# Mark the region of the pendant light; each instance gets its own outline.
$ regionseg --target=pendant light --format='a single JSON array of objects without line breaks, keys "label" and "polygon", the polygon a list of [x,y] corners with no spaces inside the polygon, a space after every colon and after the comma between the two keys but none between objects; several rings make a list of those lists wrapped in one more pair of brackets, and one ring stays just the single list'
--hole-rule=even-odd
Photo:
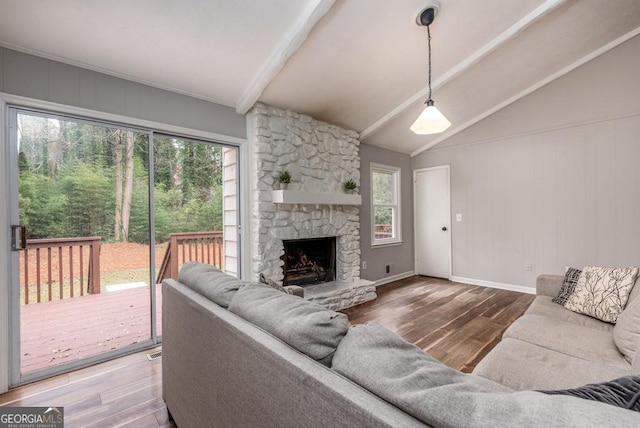
[{"label": "pendant light", "polygon": [[432,1],[426,7],[421,10],[416,19],[418,25],[427,27],[428,43],[428,82],[429,94],[426,103],[426,107],[410,128],[415,133],[421,135],[440,133],[447,129],[451,124],[447,118],[436,108],[432,99],[431,76],[431,39],[429,26],[433,21],[440,6],[440,2]]}]

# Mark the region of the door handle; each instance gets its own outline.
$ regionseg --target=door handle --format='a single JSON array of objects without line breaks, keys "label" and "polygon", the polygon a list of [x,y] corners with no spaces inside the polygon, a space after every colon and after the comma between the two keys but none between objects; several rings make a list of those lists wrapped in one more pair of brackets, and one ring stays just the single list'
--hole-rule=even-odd
[{"label": "door handle", "polygon": [[22,251],[26,250],[26,246],[27,234],[26,227],[22,225],[11,225],[11,251]]},{"label": "door handle", "polygon": [[445,225],[443,228],[442,226],[442,231],[447,231],[447,227]]}]

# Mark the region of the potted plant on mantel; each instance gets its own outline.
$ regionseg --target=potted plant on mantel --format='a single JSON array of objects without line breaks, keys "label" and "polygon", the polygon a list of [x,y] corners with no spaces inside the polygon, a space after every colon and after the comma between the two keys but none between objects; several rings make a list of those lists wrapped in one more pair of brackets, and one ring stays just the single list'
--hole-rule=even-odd
[{"label": "potted plant on mantel", "polygon": [[280,185],[280,189],[284,189],[283,190],[288,188],[288,185],[291,181],[291,174],[286,170],[285,170],[278,173],[278,178]]},{"label": "potted plant on mantel", "polygon": [[349,179],[343,183],[343,188],[346,194],[347,193],[355,193],[355,192],[357,188],[357,184],[353,179]]}]

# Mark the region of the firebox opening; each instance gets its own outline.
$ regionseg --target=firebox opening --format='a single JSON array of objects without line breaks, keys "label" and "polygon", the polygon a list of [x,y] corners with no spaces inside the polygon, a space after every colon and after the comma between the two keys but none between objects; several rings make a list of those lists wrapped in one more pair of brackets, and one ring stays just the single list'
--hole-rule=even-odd
[{"label": "firebox opening", "polygon": [[284,276],[283,285],[297,285],[302,286],[334,281],[336,273],[336,237],[328,237],[326,238],[318,238],[294,240],[287,240],[283,241],[284,247],[284,255],[280,258],[284,261],[283,272]]}]

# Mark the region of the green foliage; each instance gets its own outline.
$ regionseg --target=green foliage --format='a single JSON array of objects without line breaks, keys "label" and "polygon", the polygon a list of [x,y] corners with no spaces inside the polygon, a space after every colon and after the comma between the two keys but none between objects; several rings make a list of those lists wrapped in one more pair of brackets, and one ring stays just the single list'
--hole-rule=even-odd
[{"label": "green foliage", "polygon": [[[18,157],[19,177],[19,204],[20,222],[28,227],[30,238],[48,238],[90,236],[102,236],[104,241],[114,240],[116,171],[114,146],[116,130],[104,126],[19,114],[19,126],[21,131],[20,152]],[[168,240],[169,234],[175,232],[220,231],[223,225],[222,202],[222,148],[208,143],[188,141],[166,136],[157,136],[154,140],[154,162],[155,240],[159,243]],[[134,172],[128,241],[149,244],[149,148],[147,134],[136,133],[134,147]]]},{"label": "green foliage", "polygon": [[20,173],[19,186],[19,213],[20,223],[27,226],[30,238],[62,237],[66,235],[66,224],[58,219],[64,219],[66,215],[68,202],[67,196],[58,192],[57,183],[51,178],[41,175],[27,173]]},{"label": "green foliage", "polygon": [[[394,203],[393,190],[394,180],[393,173],[389,173],[374,171],[373,174],[373,201],[374,205],[390,205]],[[376,225],[389,225],[393,224],[393,209],[390,207],[382,207],[376,206],[374,209],[374,219]]]},{"label": "green foliage", "polygon": [[67,197],[66,212],[63,221],[66,225],[67,237],[94,236],[107,236],[112,227],[109,221],[110,217],[107,210],[112,193],[109,181],[102,171],[92,165],[82,164],[75,164],[64,170],[59,181],[59,191]]},{"label": "green foliage", "polygon": [[291,174],[286,170],[285,170],[278,173],[278,179],[280,183],[287,184],[291,182]]},{"label": "green foliage", "polygon": [[354,190],[357,188],[357,184],[353,179],[349,179],[343,183],[343,186],[344,190],[349,191]]},{"label": "green foliage", "polygon": [[149,222],[149,201],[148,178],[148,172],[141,159],[136,157],[134,160],[134,177],[130,216],[128,241],[146,244],[149,244],[149,235],[150,231]]},{"label": "green foliage", "polygon": [[391,173],[373,172],[373,181],[372,185],[373,191],[373,198],[374,204],[393,204],[392,194],[393,178],[393,174]]}]

